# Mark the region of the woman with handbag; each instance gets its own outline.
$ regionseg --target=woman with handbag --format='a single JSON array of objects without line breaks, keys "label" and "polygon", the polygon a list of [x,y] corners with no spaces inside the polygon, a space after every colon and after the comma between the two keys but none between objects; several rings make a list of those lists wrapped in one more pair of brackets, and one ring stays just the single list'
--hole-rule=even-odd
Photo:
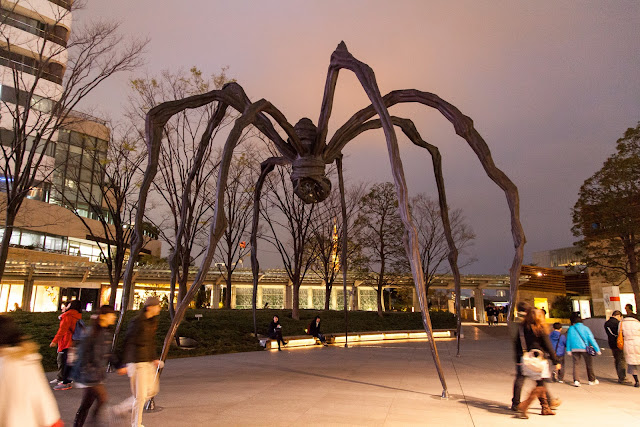
[{"label": "woman with handbag", "polygon": [[566,354],[572,356],[573,366],[573,385],[577,387],[581,386],[578,371],[579,359],[582,357],[585,361],[589,385],[596,385],[600,383],[596,378],[593,368],[593,356],[601,354],[601,351],[590,329],[582,323],[580,313],[575,312],[570,316],[571,324],[567,332]]},{"label": "woman with handbag", "polygon": [[42,357],[38,351],[38,347],[36,343],[27,339],[18,328],[14,321],[7,316],[0,315],[0,427],[40,427],[45,426],[60,427],[64,425],[61,419],[56,400],[47,382],[41,362]]},{"label": "woman with handbag", "polygon": [[624,356],[627,363],[627,372],[632,375],[635,381],[635,387],[640,387],[640,382],[638,376],[640,373],[640,321],[633,317],[627,316],[620,323],[620,331],[618,341],[619,345],[622,341],[622,348],[624,352]]},{"label": "woman with handbag", "polygon": [[520,326],[518,335],[514,342],[516,354],[520,361],[523,374],[536,381],[536,386],[525,400],[517,406],[519,418],[528,418],[527,411],[534,399],[538,398],[542,408],[541,415],[556,415],[549,406],[548,393],[544,380],[550,378],[551,374],[548,361],[545,357],[546,352],[558,370],[560,365],[552,346],[547,331],[544,314],[541,310],[530,308]]}]

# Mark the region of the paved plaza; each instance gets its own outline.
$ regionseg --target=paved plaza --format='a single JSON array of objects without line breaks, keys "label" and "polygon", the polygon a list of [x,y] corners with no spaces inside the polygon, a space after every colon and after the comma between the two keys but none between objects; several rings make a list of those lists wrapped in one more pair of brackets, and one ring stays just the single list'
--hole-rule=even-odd
[{"label": "paved plaza", "polygon": [[[463,426],[572,425],[636,425],[640,419],[640,389],[617,384],[611,353],[607,348],[593,363],[600,385],[586,386],[586,370],[581,366],[580,373],[585,384],[578,388],[564,384],[550,384],[551,391],[564,401],[555,416],[540,417],[537,401],[530,407],[529,420],[516,419],[509,409],[514,371],[512,348],[505,326],[494,327],[465,325],[461,357],[455,357],[455,340],[441,340],[437,342],[451,397],[447,400],[440,399],[441,387],[426,341],[356,344],[347,349],[337,346],[231,354],[168,360],[161,382],[156,411],[144,414],[143,423],[147,426],[273,425],[282,426],[323,425],[348,425],[387,426],[402,425]],[[55,392],[64,422],[70,426],[80,402],[81,389]],[[107,386],[112,404],[127,398],[129,391],[127,377],[108,376]],[[571,381],[571,362],[569,362],[566,379]],[[531,388],[532,382],[528,380],[523,395]]]}]

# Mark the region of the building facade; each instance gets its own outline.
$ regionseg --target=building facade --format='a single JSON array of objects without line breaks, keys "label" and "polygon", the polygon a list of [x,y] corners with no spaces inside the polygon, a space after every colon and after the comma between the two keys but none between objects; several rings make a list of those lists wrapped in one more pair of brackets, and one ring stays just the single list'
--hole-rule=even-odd
[{"label": "building facade", "polygon": [[573,300],[573,309],[580,312],[584,318],[594,316],[602,316],[609,317],[614,310],[621,308],[624,314],[624,305],[629,304],[637,306],[630,282],[626,280],[614,283],[607,282],[602,276],[598,275],[596,269],[586,267],[581,261],[577,248],[573,247],[568,247],[532,253],[534,265],[556,269],[563,272],[567,293]]},{"label": "building facade", "polygon": [[[0,312],[18,308],[41,311],[55,310],[67,300],[82,297],[82,289],[96,289],[96,283],[89,287],[64,277],[59,280],[34,281],[34,272],[42,265],[72,265],[76,263],[100,263],[109,242],[101,222],[97,221],[97,213],[105,212],[103,164],[106,158],[110,135],[108,127],[98,119],[71,112],[61,127],[51,131],[44,124],[53,115],[63,90],[63,79],[67,64],[67,46],[71,30],[71,0],[2,1],[0,5],[0,142],[5,153],[18,144],[25,144],[25,152],[43,156],[35,177],[35,184],[29,191],[18,213],[11,236],[7,270],[0,286]],[[6,164],[0,177],[0,206],[6,206],[8,188],[14,178],[10,172],[16,169],[16,157],[5,154]],[[144,251],[160,257],[160,242],[151,238]],[[34,146],[34,135],[50,132],[50,143]],[[91,300],[95,305],[99,300],[99,292],[85,290],[85,295],[92,294]],[[5,216],[0,217],[0,237],[5,233]],[[21,113],[27,110],[33,112],[21,123]],[[24,266],[26,274],[14,274]],[[20,135],[15,126],[25,126]]]}]

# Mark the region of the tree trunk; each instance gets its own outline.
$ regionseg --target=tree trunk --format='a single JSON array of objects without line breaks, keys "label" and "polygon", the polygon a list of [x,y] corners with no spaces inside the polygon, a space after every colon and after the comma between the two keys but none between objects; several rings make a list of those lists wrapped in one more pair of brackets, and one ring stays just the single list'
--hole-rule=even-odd
[{"label": "tree trunk", "polygon": [[638,312],[638,305],[640,305],[640,287],[638,281],[638,261],[636,257],[635,251],[637,245],[633,244],[625,245],[625,251],[627,255],[629,266],[629,274],[626,275],[631,284],[631,287],[635,297],[635,308],[637,314]]},{"label": "tree trunk", "polygon": [[231,309],[231,290],[232,286],[231,279],[231,274],[229,274],[226,281],[226,290],[225,295],[224,308],[229,309]]},{"label": "tree trunk", "polygon": [[640,288],[638,280],[638,274],[637,272],[630,275],[629,274],[629,279],[635,298],[636,303],[636,307],[634,307],[636,311],[637,314],[638,312],[638,305],[640,305]]},{"label": "tree trunk", "polygon": [[178,290],[177,305],[180,305],[185,297],[187,293],[187,289],[188,273],[184,275],[183,275],[178,282]]},{"label": "tree trunk", "polygon": [[112,277],[110,283],[110,291],[109,304],[110,306],[115,308],[117,293],[119,282],[119,281],[116,277]]},{"label": "tree trunk", "polygon": [[7,261],[10,242],[13,230],[13,226],[15,221],[16,214],[9,211],[9,207],[7,207],[6,220],[4,228],[4,232],[2,240],[0,247],[0,282],[4,274],[6,262]]},{"label": "tree trunk", "polygon": [[170,319],[173,320],[175,316],[175,309],[174,305],[175,297],[175,283],[173,280],[170,284],[169,299],[168,297],[169,303],[169,307],[168,307],[170,315]]},{"label": "tree trunk", "polygon": [[383,286],[384,285],[380,284],[377,287],[377,300],[378,316],[383,318],[383,314],[384,310],[382,302],[383,290]]},{"label": "tree trunk", "polygon": [[300,320],[299,313],[299,293],[300,283],[295,282],[293,283],[292,302],[292,318],[295,320]]},{"label": "tree trunk", "polygon": [[330,308],[330,304],[332,285],[328,283],[327,282],[325,289],[325,308],[324,306],[325,311],[328,311]]}]

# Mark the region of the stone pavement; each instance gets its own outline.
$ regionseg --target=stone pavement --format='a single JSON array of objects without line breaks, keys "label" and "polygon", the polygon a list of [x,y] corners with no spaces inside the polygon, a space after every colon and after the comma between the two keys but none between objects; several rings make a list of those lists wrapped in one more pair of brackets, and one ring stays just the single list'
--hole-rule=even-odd
[{"label": "stone pavement", "polygon": [[[494,327],[465,325],[461,357],[455,357],[455,340],[441,340],[437,342],[451,398],[447,400],[440,399],[441,388],[426,340],[356,345],[347,348],[335,346],[232,354],[169,360],[163,374],[155,411],[144,415],[143,421],[146,426],[271,425],[282,426],[317,425],[344,425],[391,426],[400,425],[465,426],[574,425],[637,425],[640,418],[640,388],[617,384],[611,353],[608,349],[593,362],[600,385],[575,387],[564,384],[550,384],[550,390],[564,401],[556,416],[540,416],[537,401],[531,406],[529,420],[515,419],[510,409],[514,366],[511,343],[505,326]],[[75,412],[80,403],[81,389],[55,392],[65,424],[72,425]],[[127,377],[109,376],[107,383],[111,403],[118,403],[129,394]],[[523,394],[527,393],[534,383],[527,380]],[[580,375],[586,384],[586,370],[581,366]],[[571,361],[565,379],[571,380]]]}]

